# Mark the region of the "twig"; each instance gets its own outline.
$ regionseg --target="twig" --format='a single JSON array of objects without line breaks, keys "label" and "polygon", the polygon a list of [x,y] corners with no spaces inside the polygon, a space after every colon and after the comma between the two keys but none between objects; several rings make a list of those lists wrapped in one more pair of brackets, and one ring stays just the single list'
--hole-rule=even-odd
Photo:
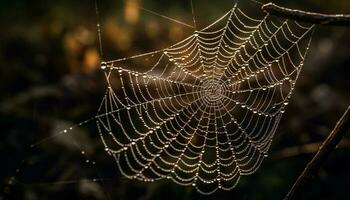
[{"label": "twig", "polygon": [[320,147],[318,151],[311,161],[309,162],[304,170],[300,175],[288,193],[285,198],[285,200],[289,200],[294,198],[298,189],[306,182],[311,175],[318,171],[318,170],[326,159],[327,159],[330,154],[336,147],[340,141],[349,129],[350,127],[350,106],[349,106],[341,118],[340,118],[335,127],[331,133],[323,143]]},{"label": "twig", "polygon": [[286,8],[276,5],[272,3],[267,3],[262,6],[262,10],[267,13],[275,16],[288,19],[292,19],[300,22],[325,25],[340,26],[350,26],[350,15],[346,15],[340,14],[333,15],[317,13],[303,11]]},{"label": "twig", "polygon": [[[309,154],[318,152],[319,148],[322,143],[321,142],[318,142],[314,143],[304,144],[300,146],[298,146],[288,147],[280,150],[272,154],[270,158],[273,159],[279,159],[288,158],[301,155],[304,154]],[[338,148],[349,149],[350,147],[350,140],[348,139],[344,139],[339,143]]]}]

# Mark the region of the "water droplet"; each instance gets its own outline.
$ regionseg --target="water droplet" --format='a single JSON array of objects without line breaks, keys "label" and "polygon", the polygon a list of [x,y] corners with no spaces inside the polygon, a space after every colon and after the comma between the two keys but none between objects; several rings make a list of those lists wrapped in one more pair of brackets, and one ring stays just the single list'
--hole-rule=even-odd
[{"label": "water droplet", "polygon": [[101,62],[101,66],[100,66],[102,70],[106,69],[107,67],[107,66],[106,62]]}]

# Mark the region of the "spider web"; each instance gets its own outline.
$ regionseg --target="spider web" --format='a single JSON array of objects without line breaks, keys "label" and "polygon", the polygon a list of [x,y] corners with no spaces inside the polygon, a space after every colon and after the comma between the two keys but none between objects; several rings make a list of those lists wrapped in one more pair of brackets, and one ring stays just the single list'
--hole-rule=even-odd
[{"label": "spider web", "polygon": [[259,167],[266,156],[276,129],[288,103],[303,65],[306,54],[310,44],[313,26],[289,20],[283,21],[268,15],[258,19],[250,17],[236,5],[218,20],[205,28],[194,32],[191,36],[165,49],[131,57],[102,62],[101,67],[104,71],[108,86],[95,119],[106,152],[115,158],[119,170],[127,178],[150,182],[161,179],[170,179],[181,185],[191,185],[204,194],[210,194],[218,189],[229,190],[235,187],[241,176],[254,173]]}]

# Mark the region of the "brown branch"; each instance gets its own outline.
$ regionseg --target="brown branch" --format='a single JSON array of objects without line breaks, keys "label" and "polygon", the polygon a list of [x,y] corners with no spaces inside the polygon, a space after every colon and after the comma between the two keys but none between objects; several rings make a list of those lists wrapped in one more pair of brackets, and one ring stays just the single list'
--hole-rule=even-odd
[{"label": "brown branch", "polygon": [[[304,144],[300,146],[294,146],[285,148],[280,150],[273,153],[272,154],[270,158],[273,159],[281,159],[288,158],[301,155],[304,154],[308,154],[317,153],[322,142],[318,142],[314,143]],[[343,139],[338,145],[337,147],[340,148],[346,149],[350,149],[350,140],[348,139]]]},{"label": "brown branch", "polygon": [[311,161],[309,162],[304,170],[300,175],[288,193],[285,198],[285,200],[289,200],[294,198],[298,189],[305,183],[312,174],[316,173],[323,163],[328,157],[332,151],[333,151],[344,136],[349,129],[350,127],[350,106],[349,106],[341,118],[340,118],[332,132],[330,134],[320,147],[318,151]]},{"label": "brown branch", "polygon": [[341,26],[350,26],[350,15],[346,15],[340,14],[333,15],[317,13],[303,11],[286,8],[276,5],[273,3],[267,3],[262,6],[262,10],[268,14],[287,19],[292,19],[301,22],[305,23],[318,24],[324,25]]}]

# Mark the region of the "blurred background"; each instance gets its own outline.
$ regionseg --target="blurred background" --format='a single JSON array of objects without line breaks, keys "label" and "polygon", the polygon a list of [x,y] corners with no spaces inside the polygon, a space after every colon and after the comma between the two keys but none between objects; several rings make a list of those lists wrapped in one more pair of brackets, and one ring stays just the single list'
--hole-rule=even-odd
[{"label": "blurred background", "polygon": [[[102,41],[104,56],[100,55],[96,28],[97,20],[94,0],[80,1],[58,0],[54,1],[38,0],[30,1],[20,0],[0,1],[0,126],[1,130],[0,147],[0,199],[50,200],[69,199],[169,199],[270,199],[282,199],[318,148],[319,144],[326,138],[350,102],[350,28],[330,27],[318,27],[306,62],[290,104],[278,128],[269,156],[255,174],[242,178],[237,187],[229,192],[218,192],[210,196],[199,195],[192,187],[182,187],[168,180],[148,184],[126,179],[118,172],[114,160],[105,153],[94,123],[87,124],[75,130],[69,135],[61,135],[47,140],[33,148],[29,145],[57,134],[60,130],[94,116],[105,91],[106,85],[104,76],[99,65],[100,61],[120,58],[167,47],[189,36],[194,30],[145,11],[142,7],[190,24],[192,23],[190,0],[155,1],[147,0],[98,0],[100,14]],[[302,188],[299,199],[350,199],[350,136],[349,133],[329,158],[315,177]],[[326,13],[350,14],[350,0],[329,1],[325,0],[274,1],[279,5],[291,8]],[[227,12],[235,3],[231,0],[218,1],[202,0],[193,0],[198,27],[204,27]],[[249,1],[240,1],[241,6]]]}]

